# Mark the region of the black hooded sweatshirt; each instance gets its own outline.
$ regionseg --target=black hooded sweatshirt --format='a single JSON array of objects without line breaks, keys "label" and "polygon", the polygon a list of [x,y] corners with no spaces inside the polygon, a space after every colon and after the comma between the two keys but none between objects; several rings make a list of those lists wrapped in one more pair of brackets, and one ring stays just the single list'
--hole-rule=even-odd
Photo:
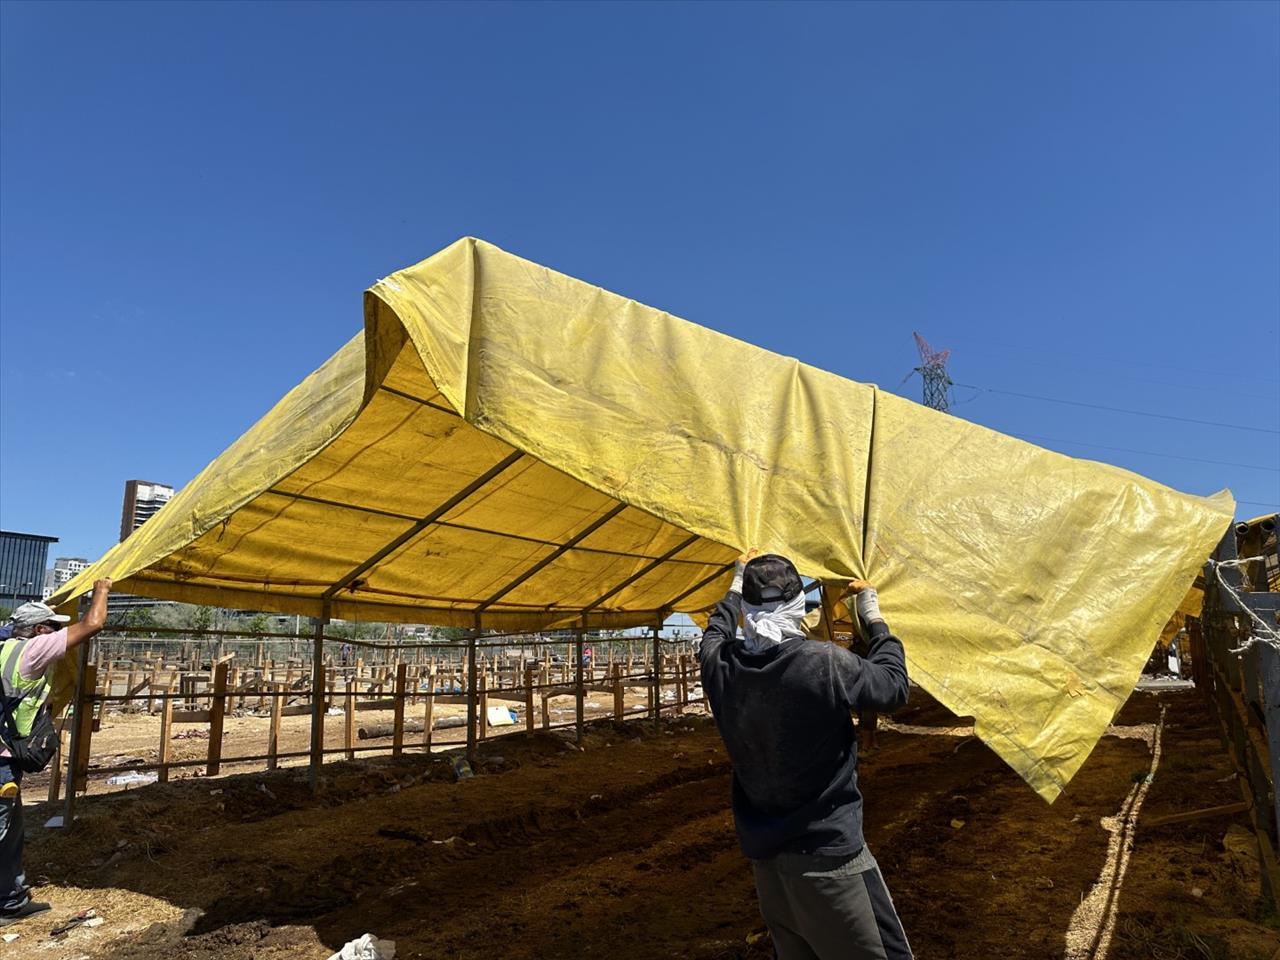
[{"label": "black hooded sweatshirt", "polygon": [[909,691],[903,646],[882,621],[871,625],[870,648],[865,659],[828,641],[793,639],[750,655],[736,637],[743,598],[731,591],[711,615],[699,649],[702,684],[733,766],[732,804],[740,845],[748,858],[767,859],[786,852],[850,857],[862,850],[862,801],[857,782],[857,746],[851,711],[868,710],[889,712],[905,705]]}]

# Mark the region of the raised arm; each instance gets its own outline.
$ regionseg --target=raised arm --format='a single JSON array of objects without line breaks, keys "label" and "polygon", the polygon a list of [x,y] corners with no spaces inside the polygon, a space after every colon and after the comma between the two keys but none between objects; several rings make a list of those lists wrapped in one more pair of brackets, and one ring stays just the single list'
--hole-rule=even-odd
[{"label": "raised arm", "polygon": [[722,643],[731,642],[735,639],[741,612],[743,579],[746,565],[758,552],[753,549],[738,557],[735,563],[734,576],[729,590],[724,599],[719,602],[710,617],[698,649],[699,664],[704,663],[713,656]]},{"label": "raised arm", "polygon": [[109,577],[95,581],[88,612],[83,619],[67,626],[67,650],[72,649],[91,638],[103,629],[107,615],[107,599],[113,582]]},{"label": "raised arm", "polygon": [[848,585],[855,597],[852,605],[868,634],[870,647],[866,658],[852,654],[839,658],[841,686],[844,692],[847,706],[855,710],[872,710],[880,712],[890,712],[903,706],[907,702],[909,686],[903,645],[891,632],[878,606],[878,596],[874,587],[865,581],[855,580]]}]

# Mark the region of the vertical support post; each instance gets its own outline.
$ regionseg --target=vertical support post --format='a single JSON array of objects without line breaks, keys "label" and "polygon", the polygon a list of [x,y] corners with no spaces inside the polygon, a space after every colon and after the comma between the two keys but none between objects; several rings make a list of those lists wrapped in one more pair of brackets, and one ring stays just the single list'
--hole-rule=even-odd
[{"label": "vertical support post", "polygon": [[660,626],[653,626],[652,633],[653,667],[652,688],[653,692],[652,713],[655,727],[659,725],[662,703],[662,657],[660,643]]},{"label": "vertical support post", "polygon": [[434,666],[429,666],[427,675],[428,679],[424,711],[424,730],[423,749],[425,753],[430,754],[432,742],[432,733],[434,706],[434,695],[436,684],[436,675]]},{"label": "vertical support post", "polygon": [[324,688],[326,678],[323,657],[324,629],[328,622],[330,609],[329,602],[326,598],[322,603],[322,615],[313,619],[313,656],[311,689],[312,705],[310,738],[309,777],[310,786],[313,792],[318,791],[320,767],[323,762],[325,692]]},{"label": "vertical support post", "polygon": [[176,671],[170,677],[165,690],[161,710],[161,720],[160,743],[158,758],[160,766],[158,773],[158,782],[167,782],[169,778],[169,765],[172,754],[172,722],[174,707],[174,694],[177,677]]},{"label": "vertical support post", "polygon": [[280,738],[282,711],[288,685],[281,683],[268,683],[267,687],[271,700],[271,710],[268,740],[267,763],[267,770],[275,770],[278,763],[277,757]]},{"label": "vertical support post", "polygon": [[574,642],[573,646],[575,662],[575,729],[576,741],[580,746],[584,739],[584,696],[583,627],[574,630]]},{"label": "vertical support post", "polygon": [[467,744],[466,753],[468,761],[474,763],[476,758],[477,714],[477,657],[476,646],[479,630],[474,629],[468,639],[467,648]]},{"label": "vertical support post", "polygon": [[47,799],[50,804],[55,803],[60,797],[62,778],[62,762],[67,752],[68,747],[67,742],[68,737],[64,725],[60,725],[58,729],[59,745],[55,760],[50,767],[50,784]]},{"label": "vertical support post", "polygon": [[[1258,655],[1265,707],[1264,720],[1268,743],[1269,763],[1273,779],[1280,779],[1280,651],[1270,644],[1260,643],[1254,645]],[[1280,789],[1273,789],[1275,825],[1280,830]],[[1280,891],[1272,890],[1273,899],[1280,903]]]},{"label": "vertical support post", "polygon": [[524,671],[525,693],[525,720],[526,732],[532,733],[535,728],[535,704],[534,695],[535,675],[533,667],[526,667]]},{"label": "vertical support post", "polygon": [[479,675],[478,686],[478,706],[479,740],[486,740],[489,735],[488,706],[488,695],[489,681],[487,671],[482,668]]},{"label": "vertical support post", "polygon": [[207,768],[207,776],[215,776],[219,773],[227,695],[228,664],[224,662],[214,664],[213,684],[210,713],[210,729]]},{"label": "vertical support post", "polygon": [[344,722],[344,742],[346,750],[346,760],[355,760],[354,744],[355,736],[355,681],[353,677],[347,676],[345,685]]},{"label": "vertical support post", "polygon": [[393,724],[393,736],[392,755],[398,757],[403,751],[405,706],[407,687],[407,663],[399,662],[396,667],[394,687]]},{"label": "vertical support post", "polygon": [[622,667],[621,663],[615,663],[611,669],[613,681],[614,720],[619,721],[624,720],[625,710],[625,694],[622,679]]},{"label": "vertical support post", "polygon": [[90,755],[90,744],[94,724],[93,707],[93,699],[96,695],[97,682],[96,669],[92,664],[85,664],[84,669],[84,692],[83,709],[77,706],[72,736],[73,748],[74,775],[68,777],[68,799],[72,796],[73,791],[84,791],[87,787],[88,766]]}]

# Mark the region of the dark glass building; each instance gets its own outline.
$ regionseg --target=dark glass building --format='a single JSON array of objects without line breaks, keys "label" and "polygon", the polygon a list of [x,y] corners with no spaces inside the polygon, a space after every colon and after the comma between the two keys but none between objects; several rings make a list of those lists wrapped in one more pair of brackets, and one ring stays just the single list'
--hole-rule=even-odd
[{"label": "dark glass building", "polygon": [[55,537],[4,531],[0,531],[0,606],[12,608],[25,602],[42,599],[49,545],[59,540]]}]

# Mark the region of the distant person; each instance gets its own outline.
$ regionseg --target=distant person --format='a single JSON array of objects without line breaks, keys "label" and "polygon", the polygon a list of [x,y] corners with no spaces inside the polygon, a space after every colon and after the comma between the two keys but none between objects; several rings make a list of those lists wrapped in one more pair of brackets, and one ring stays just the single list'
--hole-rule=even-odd
[{"label": "distant person", "polygon": [[829,642],[807,639],[804,629],[805,591],[795,566],[785,557],[750,553],[739,558],[730,591],[713,612],[699,648],[702,683],[733,766],[732,808],[741,849],[752,860],[760,908],[780,960],[909,960],[913,955],[880,871],[862,836],[862,800],[857,781],[857,742],[850,711],[895,711],[907,702],[908,680],[902,643],[892,635],[880,612],[875,588],[863,581],[851,581],[857,613],[871,642],[865,658]]},{"label": "distant person", "polygon": [[51,909],[49,903],[32,901],[22,868],[23,824],[20,784],[23,773],[41,769],[56,751],[57,737],[46,705],[56,664],[66,653],[100,632],[106,620],[110,578],[96,580],[88,613],[82,621],[68,625],[70,617],[56,613],[42,602],[28,602],[15,609],[7,624],[12,630],[12,636],[0,643],[0,678],[3,687],[0,702],[0,927]]}]

